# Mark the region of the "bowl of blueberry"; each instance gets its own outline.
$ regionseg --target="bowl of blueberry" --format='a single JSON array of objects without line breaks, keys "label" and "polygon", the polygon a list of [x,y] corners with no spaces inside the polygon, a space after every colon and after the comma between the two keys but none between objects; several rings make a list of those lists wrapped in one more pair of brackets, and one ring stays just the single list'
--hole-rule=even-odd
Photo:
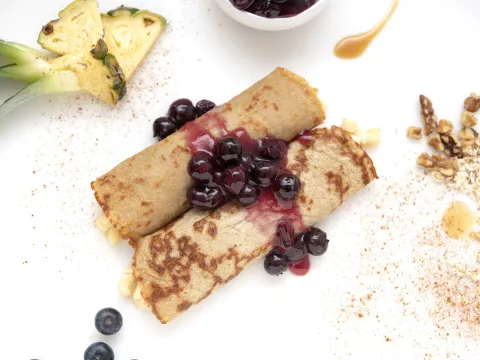
[{"label": "bowl of blueberry", "polygon": [[307,22],[311,20],[323,10],[328,0],[217,0],[218,5],[231,17],[238,22],[255,29],[269,31],[279,31],[291,29]]}]

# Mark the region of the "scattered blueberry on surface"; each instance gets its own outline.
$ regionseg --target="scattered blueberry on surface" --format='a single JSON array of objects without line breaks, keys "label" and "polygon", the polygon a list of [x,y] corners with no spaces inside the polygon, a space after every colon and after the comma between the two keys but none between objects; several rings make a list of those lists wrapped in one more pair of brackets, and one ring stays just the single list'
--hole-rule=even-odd
[{"label": "scattered blueberry on surface", "polygon": [[296,176],[292,174],[283,174],[276,178],[273,188],[275,195],[282,199],[286,201],[292,200],[298,195],[301,186],[300,179]]},{"label": "scattered blueberry on surface", "polygon": [[94,343],[87,348],[84,354],[84,360],[114,360],[114,353],[111,347],[108,345],[102,342],[96,342],[98,343]]},{"label": "scattered blueberry on surface", "polygon": [[220,187],[214,184],[205,185],[201,184],[197,184],[192,186],[189,190],[187,194],[187,198],[190,204],[194,207],[203,210],[212,210],[222,205],[225,200],[225,197]]},{"label": "scattered blueberry on surface", "polygon": [[257,185],[253,184],[246,184],[240,192],[237,197],[240,203],[245,206],[251,206],[257,203],[260,197],[260,189]]},{"label": "scattered blueberry on surface", "polygon": [[271,275],[280,275],[288,269],[288,263],[283,254],[281,248],[274,248],[267,254],[264,260],[264,267],[267,273]]},{"label": "scattered blueberry on surface", "polygon": [[154,137],[158,138],[158,140],[161,140],[167,137],[172,134],[176,131],[176,127],[174,123],[173,122],[173,118],[169,117],[161,117],[157,119],[156,119],[153,124],[153,129]]},{"label": "scattered blueberry on surface", "polygon": [[219,140],[215,145],[214,152],[218,162],[224,166],[235,165],[239,164],[242,153],[242,147],[239,141],[232,137],[226,137]]},{"label": "scattered blueberry on surface", "polygon": [[168,116],[172,117],[175,125],[177,129],[178,129],[188,122],[195,120],[196,114],[195,108],[193,104],[190,100],[186,99],[180,99],[175,101],[171,104],[168,112]]},{"label": "scattered blueberry on surface", "polygon": [[213,109],[217,105],[213,102],[208,100],[201,100],[196,104],[195,108],[197,117],[199,117],[203,115]]},{"label": "scattered blueberry on surface", "polygon": [[203,152],[196,152],[192,157],[188,165],[188,172],[191,177],[195,180],[203,183],[207,183],[212,181],[213,177],[214,167],[215,162],[213,157],[207,153]]},{"label": "scattered blueberry on surface", "polygon": [[305,234],[305,240],[308,252],[312,255],[317,256],[323,255],[327,251],[329,242],[327,238],[327,234],[318,228],[313,227]]},{"label": "scattered blueberry on surface", "polygon": [[254,179],[260,187],[268,187],[272,185],[276,178],[278,173],[278,167],[274,165],[274,164],[270,162],[265,160],[266,161],[260,161],[256,163],[253,172],[253,177]]},{"label": "scattered blueberry on surface", "polygon": [[106,335],[113,335],[119,332],[123,324],[123,320],[122,316],[118,310],[111,308],[104,308],[97,313],[95,319],[95,327],[101,334]]}]

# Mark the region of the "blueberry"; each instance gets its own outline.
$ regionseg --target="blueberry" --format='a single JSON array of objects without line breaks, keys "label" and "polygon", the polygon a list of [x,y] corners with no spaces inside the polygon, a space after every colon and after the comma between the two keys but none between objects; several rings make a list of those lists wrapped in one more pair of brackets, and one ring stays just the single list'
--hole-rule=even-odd
[{"label": "blueberry", "polygon": [[96,342],[98,343],[94,343],[87,348],[84,354],[84,360],[114,360],[114,353],[111,347],[106,344],[102,342]]},{"label": "blueberry", "polygon": [[188,172],[191,177],[195,180],[206,183],[210,182],[213,178],[214,165],[214,161],[213,157],[208,154],[204,152],[196,152],[192,157],[188,165]]},{"label": "blueberry", "polygon": [[270,0],[266,0],[262,5],[258,6],[254,12],[256,15],[268,18],[278,18],[281,12],[281,5],[277,4]]},{"label": "blueberry", "polygon": [[198,117],[202,116],[203,115],[208,112],[214,108],[215,108],[216,104],[211,101],[207,100],[201,100],[196,104],[195,108],[197,116]]},{"label": "blueberry", "polygon": [[268,159],[275,160],[279,160],[283,158],[286,154],[288,149],[286,143],[280,140],[264,139],[262,141],[260,149],[261,155]]},{"label": "blueberry", "polygon": [[258,202],[258,201],[260,197],[260,189],[257,185],[253,184],[246,184],[243,189],[242,189],[238,195],[238,199],[241,204],[247,206],[251,206]]},{"label": "blueberry", "polygon": [[247,181],[247,175],[245,171],[242,167],[238,166],[234,166],[226,169],[223,173],[223,185],[226,190],[236,195],[238,195],[244,187]]},{"label": "blueberry", "polygon": [[193,104],[190,100],[186,99],[179,99],[171,104],[168,112],[168,116],[172,117],[175,125],[177,129],[178,129],[186,123],[195,120],[196,114],[195,108]]},{"label": "blueberry", "polygon": [[250,153],[243,153],[240,160],[240,166],[246,171],[250,172],[254,169],[255,165],[255,157]]},{"label": "blueberry", "polygon": [[158,140],[162,140],[176,131],[176,127],[173,121],[173,118],[169,117],[160,117],[154,121],[153,126],[154,137],[158,137]]},{"label": "blueberry", "polygon": [[97,313],[95,319],[95,327],[101,334],[106,335],[113,335],[119,332],[122,327],[123,323],[123,319],[121,313],[115,309],[111,308],[104,308]]},{"label": "blueberry", "polygon": [[308,252],[312,255],[317,256],[323,255],[327,251],[328,247],[329,240],[327,238],[327,234],[318,228],[313,227],[305,234],[305,239],[307,247]]},{"label": "blueberry", "polygon": [[220,164],[225,166],[234,165],[238,165],[242,154],[242,147],[238,140],[232,137],[226,137],[219,140],[215,145],[214,151],[216,159]]},{"label": "blueberry", "polygon": [[218,185],[212,184],[207,185],[201,184],[197,184],[190,188],[187,194],[187,198],[190,204],[194,207],[203,210],[212,210],[222,205],[225,201],[225,197],[222,190]]},{"label": "blueberry", "polygon": [[284,174],[275,179],[273,188],[275,195],[282,199],[286,201],[293,200],[298,194],[300,190],[301,184],[300,179],[296,176],[292,174]]},{"label": "blueberry", "polygon": [[253,172],[253,178],[260,187],[268,187],[273,184],[278,173],[278,167],[272,163],[268,161],[258,161],[255,165]]},{"label": "blueberry", "polygon": [[238,9],[240,10],[244,10],[248,8],[254,1],[255,0],[231,0],[232,4]]},{"label": "blueberry", "polygon": [[288,265],[287,261],[284,256],[281,249],[275,248],[269,252],[266,256],[264,262],[264,267],[267,273],[271,275],[280,275],[288,269]]},{"label": "blueberry", "polygon": [[277,226],[277,231],[276,235],[278,243],[285,249],[289,248],[293,245],[294,239],[294,229],[291,223],[286,221],[281,221]]},{"label": "blueberry", "polygon": [[285,253],[285,257],[288,262],[293,263],[297,262],[303,259],[307,254],[306,239],[305,240],[306,233],[304,232],[297,236],[292,247],[288,248]]}]

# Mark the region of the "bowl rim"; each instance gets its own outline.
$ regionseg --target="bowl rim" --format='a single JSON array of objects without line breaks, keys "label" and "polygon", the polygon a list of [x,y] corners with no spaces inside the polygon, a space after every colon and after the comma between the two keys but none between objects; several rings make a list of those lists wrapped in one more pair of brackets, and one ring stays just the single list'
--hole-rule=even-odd
[{"label": "bowl rim", "polygon": [[230,0],[218,0],[228,4],[232,9],[232,11],[237,12],[239,15],[252,20],[253,21],[263,21],[280,23],[284,22],[288,22],[295,21],[292,19],[296,19],[296,21],[300,18],[306,16],[309,12],[313,11],[322,4],[328,0],[319,0],[313,5],[299,14],[293,16],[281,18],[268,18],[256,15],[251,13],[244,10],[240,10],[234,7]]}]

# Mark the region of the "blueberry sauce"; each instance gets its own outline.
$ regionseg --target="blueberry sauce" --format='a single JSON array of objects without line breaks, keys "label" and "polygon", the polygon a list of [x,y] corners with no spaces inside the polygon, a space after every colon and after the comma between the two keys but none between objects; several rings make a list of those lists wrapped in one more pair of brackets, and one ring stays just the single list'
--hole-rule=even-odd
[{"label": "blueberry sauce", "polygon": [[[310,266],[309,255],[319,256],[326,252],[328,241],[325,233],[315,228],[308,229],[303,222],[302,214],[296,200],[301,188],[301,183],[298,177],[292,174],[286,166],[288,147],[286,142],[272,138],[253,139],[244,128],[238,128],[232,131],[227,131],[225,121],[215,113],[211,111],[198,120],[185,124],[182,128],[188,147],[192,154],[192,159],[189,164],[189,174],[195,182],[188,192],[187,199],[193,207],[202,210],[213,210],[234,199],[246,208],[246,220],[254,223],[262,232],[271,233],[272,227],[277,229],[272,243],[273,249],[265,256],[264,265],[266,272],[272,275],[279,275],[288,269],[296,275],[306,275]],[[303,131],[296,139],[303,144],[309,144],[313,139],[311,132]]]},{"label": "blueberry sauce", "polygon": [[249,12],[256,15],[267,18],[279,18],[295,16],[306,10],[316,3],[318,0],[231,0],[231,2],[237,9]]}]

